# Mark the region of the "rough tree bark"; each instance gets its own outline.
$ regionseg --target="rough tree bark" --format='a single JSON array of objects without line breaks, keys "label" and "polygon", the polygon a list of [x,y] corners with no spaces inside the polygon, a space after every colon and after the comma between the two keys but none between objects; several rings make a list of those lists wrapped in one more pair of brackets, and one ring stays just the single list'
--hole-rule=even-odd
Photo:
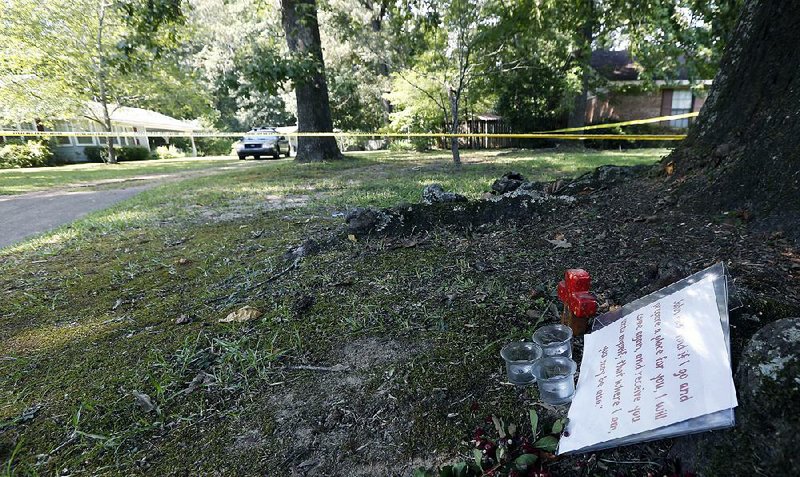
[{"label": "rough tree bark", "polygon": [[596,25],[596,17],[594,0],[585,0],[583,6],[585,9],[585,19],[580,31],[580,48],[578,61],[582,65],[581,82],[581,91],[574,97],[574,105],[568,119],[568,127],[581,127],[585,125],[585,121],[589,92],[589,84],[591,76],[591,69],[590,62],[592,50],[592,43],[594,36],[594,32]]},{"label": "rough tree bark", "polygon": [[[102,110],[102,118],[100,122],[105,132],[110,133],[113,127],[109,111],[108,102],[108,93],[106,85],[107,72],[106,63],[106,59],[103,44],[103,35],[105,23],[105,17],[106,9],[109,5],[104,2],[100,2],[98,14],[98,28],[96,41],[97,53],[97,75],[99,90],[99,99]],[[117,164],[116,152],[114,148],[113,139],[110,135],[105,138],[107,142],[107,157],[106,162],[112,164]]]},{"label": "rough tree bark", "polygon": [[[450,134],[458,134],[459,130],[459,103],[461,94],[461,90],[449,89],[449,96],[451,112],[451,123]],[[461,165],[461,161],[459,147],[459,138],[454,135],[451,139],[451,151],[454,163],[459,166]]]},{"label": "rough tree bark", "polygon": [[[316,0],[281,0],[282,22],[289,50],[297,56],[310,57],[316,66],[306,77],[297,79],[295,83],[297,106],[298,132],[329,132],[333,130],[327,85],[317,15]],[[341,155],[334,137],[298,137],[297,161],[312,162],[339,159]]]},{"label": "rough tree bark", "polygon": [[662,161],[665,173],[674,177],[680,206],[705,212],[722,211],[736,211],[746,220],[753,219],[756,230],[783,230],[800,244],[800,107],[800,22],[800,2],[790,1],[748,0],[743,9],[704,107],[687,137],[676,150]]}]

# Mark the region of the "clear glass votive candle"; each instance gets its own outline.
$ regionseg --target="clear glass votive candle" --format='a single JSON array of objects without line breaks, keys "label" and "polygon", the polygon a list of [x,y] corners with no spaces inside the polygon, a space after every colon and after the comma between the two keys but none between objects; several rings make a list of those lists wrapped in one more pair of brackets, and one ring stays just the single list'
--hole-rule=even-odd
[{"label": "clear glass votive candle", "polygon": [[553,356],[551,357],[544,357],[535,362],[532,370],[535,377],[539,390],[540,399],[545,403],[553,405],[565,404],[571,401],[575,392],[575,385],[574,376],[578,365],[572,359],[561,356]]},{"label": "clear glass votive candle", "polygon": [[560,356],[572,358],[572,345],[571,341],[573,334],[570,327],[560,324],[552,324],[541,327],[533,333],[533,341],[543,349],[544,356]]},{"label": "clear glass votive candle", "polygon": [[535,382],[535,377],[533,373],[533,366],[535,361],[540,359],[544,355],[541,347],[532,342],[513,342],[504,346],[501,351],[501,356],[505,361],[508,378],[511,383],[517,385],[527,385]]}]

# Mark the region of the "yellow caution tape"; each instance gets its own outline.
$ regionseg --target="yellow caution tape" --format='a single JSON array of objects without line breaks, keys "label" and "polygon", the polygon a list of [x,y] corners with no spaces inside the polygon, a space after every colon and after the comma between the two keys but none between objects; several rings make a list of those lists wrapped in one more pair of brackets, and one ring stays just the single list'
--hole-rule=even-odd
[{"label": "yellow caution tape", "polygon": [[[436,138],[518,138],[523,139],[610,140],[677,141],[684,139],[686,134],[647,134],[635,135],[613,134],[568,134],[546,133],[398,133],[321,132],[297,132],[293,133],[279,133],[279,135],[289,137],[370,137],[393,138],[413,138],[417,137]],[[36,131],[0,131],[0,136],[11,137],[94,137],[101,138],[116,137],[145,138],[149,136],[169,138],[185,137],[190,138],[217,137],[231,137],[240,138],[254,133],[206,132],[191,133],[171,132],[149,132],[145,133],[131,132],[108,133],[86,132]]]},{"label": "yellow caution tape", "polygon": [[[595,140],[629,140],[652,141],[678,141],[685,138],[686,134],[645,134],[635,135],[613,134],[564,134],[562,133],[620,127],[696,117],[699,113],[694,112],[682,114],[605,124],[561,129],[549,131],[526,133],[401,133],[355,132],[277,132],[278,135],[289,137],[368,137],[395,138],[507,138],[530,139]],[[210,137],[231,137],[240,138],[244,136],[259,134],[252,132],[160,132],[156,131],[140,132],[86,132],[9,130],[0,132],[0,136],[11,137],[95,137],[100,138],[117,137],[144,138],[151,136],[168,138],[179,137],[197,138]]]},{"label": "yellow caution tape", "polygon": [[603,129],[619,127],[652,123],[673,120],[693,118],[699,115],[699,112],[691,112],[674,115],[663,116],[637,120],[633,120],[620,122],[594,125],[559,129],[545,132],[550,133],[555,133],[581,131],[588,130]]}]

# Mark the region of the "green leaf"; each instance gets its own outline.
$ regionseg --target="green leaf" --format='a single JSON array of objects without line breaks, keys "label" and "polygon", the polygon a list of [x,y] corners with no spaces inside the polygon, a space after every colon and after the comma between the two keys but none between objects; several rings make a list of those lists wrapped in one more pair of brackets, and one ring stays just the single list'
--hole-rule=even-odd
[{"label": "green leaf", "polygon": [[533,464],[538,460],[538,456],[531,454],[523,454],[518,457],[513,461],[518,470],[526,470],[529,466]]},{"label": "green leaf", "polygon": [[561,419],[556,420],[553,425],[552,428],[551,433],[554,434],[560,435],[563,431],[566,426],[568,419],[564,418],[559,418]]},{"label": "green leaf", "polygon": [[439,477],[455,477],[452,466],[446,465],[448,466],[443,466],[439,471]]},{"label": "green leaf", "polygon": [[482,463],[483,455],[480,449],[475,449],[474,448],[473,453],[474,460],[478,467],[481,471],[483,470]]},{"label": "green leaf", "polygon": [[533,445],[536,448],[544,450],[548,452],[555,452],[558,446],[559,441],[557,437],[551,436],[545,436],[535,442]]},{"label": "green leaf", "polygon": [[508,435],[513,438],[516,434],[517,428],[515,424],[511,423],[508,427]]},{"label": "green leaf", "polygon": [[496,454],[497,460],[498,462],[502,462],[507,450],[505,446],[501,446],[497,448]]},{"label": "green leaf", "polygon": [[468,467],[467,463],[462,461],[455,464],[452,467],[454,477],[467,477]]},{"label": "green leaf", "polygon": [[530,409],[529,413],[532,432],[532,433],[535,439],[538,434],[537,430],[538,426],[538,415],[535,410],[536,409]]}]

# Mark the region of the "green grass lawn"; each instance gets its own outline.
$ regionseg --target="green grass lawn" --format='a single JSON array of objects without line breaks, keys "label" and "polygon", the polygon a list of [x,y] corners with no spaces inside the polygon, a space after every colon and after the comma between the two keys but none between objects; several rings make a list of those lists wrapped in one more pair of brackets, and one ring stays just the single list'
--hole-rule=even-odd
[{"label": "green grass lawn", "polygon": [[124,180],[139,176],[166,174],[204,170],[212,170],[227,167],[238,162],[235,158],[182,158],[151,161],[125,162],[112,165],[92,163],[67,165],[56,167],[21,169],[10,169],[0,170],[0,195],[7,195],[18,194],[59,187],[77,186],[99,181]]},{"label": "green grass lawn", "polygon": [[[477,273],[469,264],[476,259],[506,262],[488,243],[477,247],[463,236],[435,233],[425,246],[392,248],[382,241],[351,242],[346,238],[286,273],[285,251],[309,237],[325,236],[342,223],[341,212],[358,205],[386,206],[419,200],[421,189],[433,181],[477,199],[501,173],[514,169],[534,181],[574,176],[602,164],[649,164],[664,156],[666,150],[639,150],[623,152],[466,151],[461,169],[450,164],[447,153],[403,154],[387,152],[352,154],[340,162],[301,165],[288,160],[259,162],[251,167],[166,184],[43,236],[0,251],[0,462],[19,475],[52,475],[65,468],[72,475],[232,475],[286,475],[311,452],[350,455],[360,462],[390,465],[419,457],[435,463],[464,451],[462,442],[477,418],[471,403],[479,400],[497,412],[516,410],[519,398],[513,389],[494,386],[499,342],[528,334],[534,324],[512,318],[503,328],[486,321],[485,316],[524,316],[527,309],[544,309],[548,303],[530,296],[524,274],[509,277]],[[30,176],[38,188],[101,177],[190,169],[195,161],[83,166],[37,172]],[[217,320],[246,304],[264,313],[257,321],[223,325]],[[352,369],[347,375],[285,370],[287,365],[334,365],[344,362]],[[27,190],[23,170],[0,173],[2,189]],[[155,407],[150,411],[137,404],[135,393],[147,393]],[[182,315],[192,319],[187,325],[174,323]],[[346,459],[337,472],[355,463]],[[383,448],[389,438],[396,446]]]}]

